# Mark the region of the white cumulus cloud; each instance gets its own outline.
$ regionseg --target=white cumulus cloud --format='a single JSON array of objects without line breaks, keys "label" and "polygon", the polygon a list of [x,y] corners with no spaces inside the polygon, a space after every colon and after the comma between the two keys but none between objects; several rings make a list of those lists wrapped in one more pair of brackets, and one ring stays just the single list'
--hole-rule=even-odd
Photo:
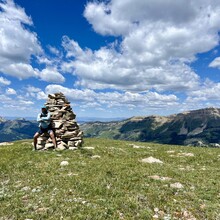
[{"label": "white cumulus cloud", "polygon": [[10,85],[12,83],[10,81],[3,77],[0,77],[0,84],[5,85]]},{"label": "white cumulus cloud", "polygon": [[[174,63],[166,61],[154,65],[148,61],[144,61],[146,56],[133,57],[132,53],[124,54],[117,53],[115,49],[106,47],[94,52],[88,49],[75,56],[76,59],[69,62],[64,62],[62,65],[62,69],[77,75],[80,80],[75,84],[85,87],[93,89],[114,88],[112,89],[132,90],[143,91],[151,89],[162,90],[184,91],[195,87],[199,85],[199,76],[187,65],[179,61]],[[69,39],[70,43],[73,41]],[[70,54],[69,50],[67,54]]]},{"label": "white cumulus cloud", "polygon": [[39,76],[43,81],[57,83],[62,83],[66,80],[65,79],[55,68],[51,68],[49,67],[44,69],[40,72]]},{"label": "white cumulus cloud", "polygon": [[81,105],[85,107],[85,106],[89,107],[94,106],[106,108],[106,106],[110,108],[121,107],[125,108],[127,107],[131,107],[135,109],[141,108],[154,107],[158,107],[160,108],[166,106],[176,106],[178,103],[178,98],[174,95],[170,95],[160,94],[156,92],[136,93],[138,92],[122,92],[124,93],[116,92],[96,92],[92,90],[88,89],[82,90],[69,88],[58,85],[48,85],[45,90],[46,94],[57,93],[55,92],[60,92],[64,93],[69,100],[76,102],[81,103]]},{"label": "white cumulus cloud", "polygon": [[187,1],[183,0],[178,1],[164,0],[139,0],[135,1],[131,0],[112,0],[103,2],[94,1],[87,4],[84,13],[85,17],[97,33],[104,35],[121,36],[114,43],[106,46],[94,51],[90,49],[82,49],[77,42],[65,36],[62,44],[66,52],[66,56],[69,60],[62,63],[62,70],[64,70],[78,76],[78,81],[75,85],[93,89],[101,89],[108,88],[138,91],[144,91],[152,89],[159,91],[170,91],[181,92],[191,90],[199,87],[201,82],[199,75],[190,67],[191,62],[195,60],[198,53],[207,52],[219,44],[220,16],[220,3],[215,0],[206,1],[202,0],[195,1],[191,0]]},{"label": "white cumulus cloud", "polygon": [[220,68],[220,57],[216,57],[209,65],[209,67],[218,68]]},{"label": "white cumulus cloud", "polygon": [[187,101],[193,102],[198,101],[220,101],[220,95],[219,97],[220,91],[220,83],[215,83],[209,80],[207,80],[198,90],[190,91],[188,95]]},{"label": "white cumulus cloud", "polygon": [[12,88],[7,88],[6,90],[6,94],[9,95],[15,95],[16,93],[16,91]]},{"label": "white cumulus cloud", "polygon": [[25,25],[33,25],[31,18],[26,15],[25,11],[11,0],[4,1],[0,1],[0,71],[6,75],[10,75],[22,79],[37,75],[35,70],[30,65],[30,60],[32,55],[36,55],[42,52],[42,49],[35,33],[28,30]]}]

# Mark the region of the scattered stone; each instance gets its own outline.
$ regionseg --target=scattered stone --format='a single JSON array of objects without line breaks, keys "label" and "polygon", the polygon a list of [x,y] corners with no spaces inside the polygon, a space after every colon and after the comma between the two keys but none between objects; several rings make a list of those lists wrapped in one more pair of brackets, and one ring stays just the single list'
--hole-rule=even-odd
[{"label": "scattered stone", "polygon": [[171,188],[175,188],[180,189],[185,187],[180,183],[178,182],[171,184],[170,185]]},{"label": "scattered stone", "polygon": [[46,212],[50,209],[49,208],[43,207],[39,208],[35,211],[39,213],[40,212]]},{"label": "scattered stone", "polygon": [[[44,149],[54,148],[54,147],[53,143],[47,143],[44,145]],[[39,147],[43,148],[40,146],[39,146]],[[38,143],[38,145],[39,145],[39,144]]]},{"label": "scattered stone", "polygon": [[20,190],[22,191],[26,191],[30,190],[30,187],[26,186],[27,187],[24,187]]},{"label": "scattered stone", "polygon": [[124,219],[124,214],[122,212],[118,211],[117,212],[119,215],[119,219],[124,220],[125,218]]},{"label": "scattered stone", "polygon": [[206,204],[201,204],[200,207],[200,209],[204,210],[206,208]]},{"label": "scattered stone", "polygon": [[159,208],[154,208],[154,212],[159,212]]},{"label": "scattered stone", "polygon": [[69,147],[69,150],[77,150],[79,148],[75,147]]},{"label": "scattered stone", "polygon": [[186,210],[182,210],[181,212],[176,212],[178,211],[174,212],[174,214],[175,220],[177,217],[177,219],[192,220],[196,220],[196,219],[192,214],[192,213]]},{"label": "scattered stone", "polygon": [[163,162],[162,161],[151,156],[152,157],[145,158],[141,160],[141,162],[148,163],[158,163],[162,164]]},{"label": "scattered stone", "polygon": [[41,189],[39,188],[36,188],[32,189],[33,194],[34,193],[37,193],[41,191]]},{"label": "scattered stone", "polygon": [[92,150],[96,149],[93,147],[84,147],[84,149]]},{"label": "scattered stone", "polygon": [[4,146],[13,145],[15,143],[6,142],[2,142],[1,144],[0,142],[0,146]]},{"label": "scattered stone", "polygon": [[65,199],[65,201],[70,202],[76,202],[84,204],[88,203],[88,201],[84,200],[85,199],[78,197],[80,198],[67,199],[69,200]]},{"label": "scattered stone", "polygon": [[107,184],[106,188],[109,189],[111,189],[112,184],[111,186],[111,184]]},{"label": "scattered stone", "polygon": [[167,177],[161,177],[157,175],[153,175],[155,176],[147,176],[150,178],[155,180],[168,181],[172,179],[173,178]]},{"label": "scattered stone", "polygon": [[94,155],[90,158],[94,159],[101,158],[99,155]]},{"label": "scattered stone", "polygon": [[62,161],[60,164],[60,166],[65,166],[69,165],[69,162],[67,161]]},{"label": "scattered stone", "polygon": [[164,214],[163,220],[171,220],[171,215],[170,214],[166,214],[165,216]]},{"label": "scattered stone", "polygon": [[184,156],[190,157],[194,157],[194,154],[192,153],[179,153],[176,155],[181,156],[185,157]]},{"label": "scattered stone", "polygon": [[[51,113],[51,123],[56,137],[57,145],[57,150],[60,151],[68,149],[70,149],[70,147],[80,148],[82,146],[83,142],[83,132],[80,130],[78,125],[75,119],[77,117],[76,116],[72,110],[70,103],[66,98],[63,93],[57,93],[53,94],[48,94],[48,99],[45,105],[50,113]],[[38,139],[37,145],[37,149],[42,150],[46,150],[50,148],[54,148],[54,146],[51,139],[48,134],[42,134]]]},{"label": "scattered stone", "polygon": [[131,146],[135,149],[146,148],[144,146],[140,146],[133,144],[128,144]]},{"label": "scattered stone", "polygon": [[195,190],[195,186],[191,186],[190,189],[190,190],[194,191]]},{"label": "scattered stone", "polygon": [[78,176],[78,174],[74,173],[68,173],[67,176]]},{"label": "scattered stone", "polygon": [[64,142],[62,141],[57,144],[57,149],[55,150],[62,150],[60,151],[67,149],[67,144]]},{"label": "scattered stone", "polygon": [[167,151],[167,153],[175,153],[175,151],[173,150],[169,150],[171,151]]}]

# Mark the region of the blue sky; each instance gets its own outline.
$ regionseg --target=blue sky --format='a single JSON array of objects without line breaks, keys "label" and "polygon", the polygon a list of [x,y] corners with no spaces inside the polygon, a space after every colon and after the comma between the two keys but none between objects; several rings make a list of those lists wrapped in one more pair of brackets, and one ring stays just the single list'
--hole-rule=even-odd
[{"label": "blue sky", "polygon": [[210,107],[220,107],[220,59],[219,42],[220,20],[220,3],[216,0],[187,0],[135,0],[84,1],[60,0],[0,0],[0,116],[35,117],[47,97],[48,93],[63,92],[71,102],[74,112],[80,117],[129,117],[137,115],[149,115],[153,114],[166,115],[196,109]]}]

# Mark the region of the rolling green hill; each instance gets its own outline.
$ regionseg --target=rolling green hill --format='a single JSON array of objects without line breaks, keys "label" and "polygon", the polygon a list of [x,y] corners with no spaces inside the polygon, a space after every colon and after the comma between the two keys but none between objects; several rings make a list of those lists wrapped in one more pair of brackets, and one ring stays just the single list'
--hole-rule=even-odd
[{"label": "rolling green hill", "polygon": [[212,148],[199,148],[157,144],[153,143],[144,143],[99,139],[85,139],[84,148],[76,151],[32,151],[31,141],[18,141],[10,146],[0,146],[0,219],[71,219],[90,219],[94,220],[113,219],[124,219],[129,220],[138,219],[194,220],[216,220],[220,219],[220,180],[220,150]]},{"label": "rolling green hill", "polygon": [[141,141],[146,142],[151,141],[159,143],[168,144],[193,145],[197,146],[210,145],[219,147],[220,139],[220,109],[212,108],[206,108],[208,109],[203,109],[191,111],[165,117],[161,116],[133,117],[129,119],[117,122],[102,122],[86,123],[81,125],[81,129],[84,131],[85,137],[96,137],[116,139],[124,140]]},{"label": "rolling green hill", "polygon": [[[169,116],[157,116],[135,117],[120,121],[110,122],[92,122],[81,124],[80,129],[84,131],[84,136],[87,137],[106,138],[124,140],[147,142],[152,142],[166,144],[188,145],[193,146],[205,146],[220,147],[220,109],[212,108],[206,108],[208,109],[203,109],[191,111]],[[0,117],[0,142],[9,141],[32,138],[34,134],[38,129],[38,126],[36,122],[23,119],[11,120],[5,120]]]},{"label": "rolling green hill", "polygon": [[0,142],[11,141],[16,140],[27,139],[32,138],[35,133],[39,128],[37,123],[33,121],[29,121],[22,118],[21,119],[11,120],[3,120],[5,119],[0,120]]}]

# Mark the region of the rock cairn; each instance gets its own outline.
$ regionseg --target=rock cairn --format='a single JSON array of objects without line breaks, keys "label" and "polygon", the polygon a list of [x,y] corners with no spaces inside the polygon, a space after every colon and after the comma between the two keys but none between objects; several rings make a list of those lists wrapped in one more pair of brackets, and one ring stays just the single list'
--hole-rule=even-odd
[{"label": "rock cairn", "polygon": [[[51,113],[51,119],[52,127],[53,127],[56,138],[57,144],[57,150],[63,150],[67,149],[74,150],[82,146],[83,140],[83,132],[81,131],[80,130],[78,125],[75,119],[77,117],[76,116],[72,110],[70,103],[62,93],[57,93],[53,94],[48,94],[48,99],[45,105],[50,113]],[[42,134],[38,139],[37,148],[39,149],[43,149],[45,150],[50,148],[54,148],[52,141],[48,134]]]}]

